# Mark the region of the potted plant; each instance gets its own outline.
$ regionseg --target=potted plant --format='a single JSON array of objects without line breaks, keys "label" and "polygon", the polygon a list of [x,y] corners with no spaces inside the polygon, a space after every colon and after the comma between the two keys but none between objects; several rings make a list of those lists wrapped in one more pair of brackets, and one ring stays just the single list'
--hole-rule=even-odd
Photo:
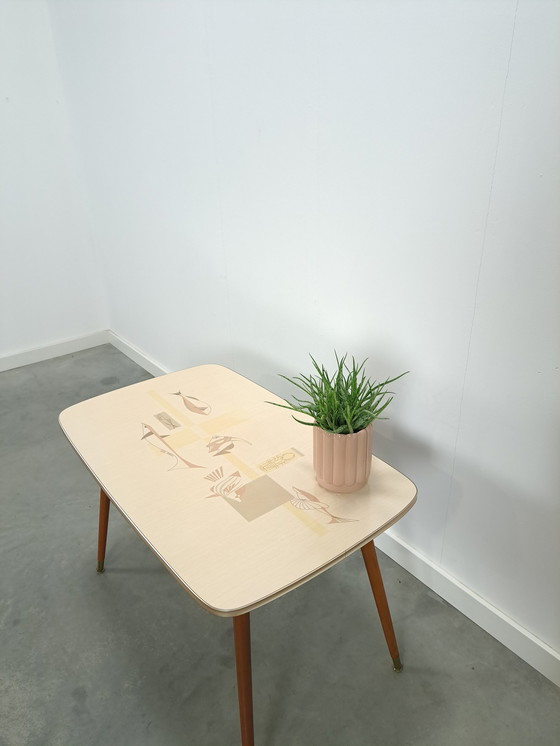
[{"label": "potted plant", "polygon": [[328,491],[349,493],[359,489],[367,483],[371,468],[372,440],[372,424],[375,419],[387,419],[381,416],[394,397],[387,387],[407,373],[379,382],[369,380],[364,371],[366,360],[358,364],[353,356],[351,364],[347,360],[347,354],[339,358],[335,351],[336,369],[332,375],[310,355],[316,374],[290,377],[280,376],[298,388],[306,397],[293,396],[293,402],[284,404],[271,403],[309,417],[306,421],[293,416],[298,423],[313,426],[313,461],[317,482]]}]

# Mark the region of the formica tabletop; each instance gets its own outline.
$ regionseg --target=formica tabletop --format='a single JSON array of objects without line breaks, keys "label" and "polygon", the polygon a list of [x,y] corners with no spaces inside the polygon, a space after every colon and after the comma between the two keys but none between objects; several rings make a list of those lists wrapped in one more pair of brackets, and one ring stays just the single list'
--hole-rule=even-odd
[{"label": "formica tabletop", "polygon": [[138,383],[71,406],[60,415],[61,428],[105,493],[181,584],[205,609],[219,616],[235,616],[246,613],[300,585],[359,548],[401,518],[417,500],[415,484],[386,463],[374,457],[369,485],[352,494],[334,494],[321,489],[315,480],[312,463],[312,428],[296,423],[289,412],[266,402],[283,400],[240,375],[219,365],[203,365]]}]

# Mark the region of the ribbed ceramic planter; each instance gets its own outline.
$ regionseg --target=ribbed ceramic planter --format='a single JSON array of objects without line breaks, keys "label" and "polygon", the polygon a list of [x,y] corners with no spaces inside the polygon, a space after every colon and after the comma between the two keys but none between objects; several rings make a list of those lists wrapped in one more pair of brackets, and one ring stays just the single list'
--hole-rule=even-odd
[{"label": "ribbed ceramic planter", "polygon": [[358,490],[367,483],[371,469],[372,443],[372,425],[370,424],[367,428],[356,433],[343,435],[330,433],[317,427],[313,427],[313,461],[317,481],[321,487],[332,492],[347,493]]}]

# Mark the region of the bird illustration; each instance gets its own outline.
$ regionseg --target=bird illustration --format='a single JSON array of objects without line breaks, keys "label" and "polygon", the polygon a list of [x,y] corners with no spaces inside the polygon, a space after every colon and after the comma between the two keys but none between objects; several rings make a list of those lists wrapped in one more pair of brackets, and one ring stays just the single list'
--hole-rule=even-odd
[{"label": "bird illustration", "polygon": [[236,491],[239,489],[242,478],[240,472],[236,471],[224,477],[224,467],[220,467],[203,478],[214,483],[211,489],[211,494],[206,497],[210,498],[218,496],[226,497],[240,501],[240,497],[238,496]]},{"label": "bird illustration", "polygon": [[293,486],[292,488],[295,493],[295,497],[292,498],[291,503],[295,507],[302,510],[316,510],[326,515],[330,518],[329,523],[355,522],[356,519],[343,518],[333,515],[328,509],[328,505],[322,502],[312,494]]},{"label": "bird illustration", "polygon": [[211,406],[205,402],[194,397],[185,395],[180,391],[176,392],[172,392],[172,394],[181,397],[184,405],[187,409],[197,414],[205,415],[209,415],[212,410]]},{"label": "bird illustration", "polygon": [[208,451],[215,456],[219,456],[230,452],[234,447],[234,442],[239,441],[252,445],[249,441],[241,438],[230,436],[224,436],[215,434],[207,444]]},{"label": "bird illustration", "polygon": [[140,439],[144,440],[161,452],[175,459],[175,463],[168,469],[171,470],[177,467],[180,461],[188,467],[191,468],[203,468],[202,466],[189,462],[174,450],[174,448],[164,439],[169,437],[168,433],[160,436],[154,428],[142,422],[143,434]]}]

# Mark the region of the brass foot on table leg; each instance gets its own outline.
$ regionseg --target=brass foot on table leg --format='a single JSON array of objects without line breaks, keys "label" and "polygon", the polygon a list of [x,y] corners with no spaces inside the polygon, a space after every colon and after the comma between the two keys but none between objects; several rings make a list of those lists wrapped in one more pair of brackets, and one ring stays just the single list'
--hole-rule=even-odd
[{"label": "brass foot on table leg", "polygon": [[400,659],[400,656],[396,656],[393,660],[393,670],[396,672],[400,672],[403,670],[403,666]]},{"label": "brass foot on table leg", "polygon": [[97,565],[97,572],[99,573],[103,573],[104,571],[104,563],[103,561],[99,561]]}]

